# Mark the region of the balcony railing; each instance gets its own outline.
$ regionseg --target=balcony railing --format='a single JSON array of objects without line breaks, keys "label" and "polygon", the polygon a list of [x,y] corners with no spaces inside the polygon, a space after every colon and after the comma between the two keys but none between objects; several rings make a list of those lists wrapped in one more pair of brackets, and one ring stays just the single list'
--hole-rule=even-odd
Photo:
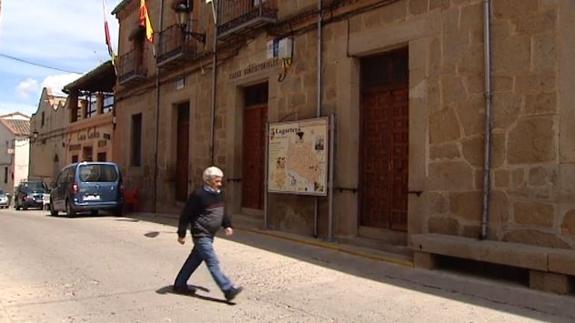
[{"label": "balcony railing", "polygon": [[145,67],[144,60],[146,56],[146,51],[145,47],[142,49],[135,49],[119,57],[117,70],[118,76],[118,80],[119,84],[125,84],[145,79],[147,75],[147,71]]},{"label": "balcony railing", "polygon": [[227,38],[235,34],[239,34],[252,31],[265,25],[277,22],[277,0],[223,0],[220,4],[218,20],[218,38],[223,39]]},{"label": "balcony railing", "polygon": [[178,25],[173,25],[160,32],[159,37],[157,59],[157,63],[159,67],[168,67],[172,65],[176,65],[184,61],[192,60],[198,57],[198,41],[189,35],[184,33]]}]

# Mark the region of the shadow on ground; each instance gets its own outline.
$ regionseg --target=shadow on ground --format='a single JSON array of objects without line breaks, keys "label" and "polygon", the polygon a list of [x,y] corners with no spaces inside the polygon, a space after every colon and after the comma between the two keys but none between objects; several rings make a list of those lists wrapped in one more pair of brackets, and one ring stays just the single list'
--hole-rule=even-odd
[{"label": "shadow on ground", "polygon": [[229,302],[224,299],[220,299],[202,295],[197,292],[203,292],[208,293],[210,289],[200,286],[192,285],[188,285],[189,288],[197,290],[195,293],[177,293],[173,291],[173,285],[168,285],[156,290],[156,293],[161,295],[172,294],[187,297],[191,297],[203,300],[208,301],[219,303],[223,303],[229,305],[233,305],[237,304],[233,302]]},{"label": "shadow on ground", "polygon": [[[534,319],[542,321],[563,322],[573,322],[575,318],[575,297],[558,295],[532,290],[524,286],[504,281],[498,281],[441,271],[433,271],[401,266],[344,253],[338,251],[292,241],[285,239],[238,228],[236,234],[230,238],[221,236],[220,239],[225,239],[285,256],[295,259],[371,280],[441,297]],[[177,214],[172,217],[138,213],[127,215],[133,219],[167,225],[174,227],[174,235],[178,223]],[[171,285],[160,289],[157,293],[166,293],[171,292]],[[193,297],[214,301],[223,301],[195,294]],[[155,235],[155,232],[150,232],[147,237]]]}]

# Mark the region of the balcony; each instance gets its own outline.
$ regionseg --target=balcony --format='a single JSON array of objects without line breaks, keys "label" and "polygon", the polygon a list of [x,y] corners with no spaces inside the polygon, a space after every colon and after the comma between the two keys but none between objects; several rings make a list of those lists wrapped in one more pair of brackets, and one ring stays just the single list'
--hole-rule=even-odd
[{"label": "balcony", "polygon": [[144,64],[144,59],[146,56],[146,51],[145,47],[135,49],[119,57],[117,69],[118,77],[118,83],[121,85],[125,85],[145,80],[147,75],[147,71]]},{"label": "balcony", "polygon": [[157,59],[157,66],[163,68],[168,68],[180,65],[185,62],[193,60],[199,57],[200,52],[198,44],[202,44],[198,40],[183,32],[179,25],[172,25],[160,33],[159,37]]},{"label": "balcony", "polygon": [[269,24],[273,24],[277,22],[277,0],[223,0],[220,4],[218,20],[218,39],[223,40],[230,38],[237,35],[247,34],[252,32],[257,29]]}]

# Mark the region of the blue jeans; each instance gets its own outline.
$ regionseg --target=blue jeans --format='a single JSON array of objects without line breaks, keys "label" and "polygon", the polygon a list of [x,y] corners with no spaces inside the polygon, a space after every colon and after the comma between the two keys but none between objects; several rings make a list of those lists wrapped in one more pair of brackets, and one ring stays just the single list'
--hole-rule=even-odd
[{"label": "blue jeans", "polygon": [[194,245],[192,251],[183,265],[178,274],[175,281],[174,286],[179,287],[187,286],[187,282],[193,273],[203,261],[205,262],[207,267],[213,278],[221,290],[225,292],[233,287],[231,282],[223,273],[220,268],[218,259],[214,249],[213,248],[213,238],[207,237],[201,237],[199,238],[193,239]]}]

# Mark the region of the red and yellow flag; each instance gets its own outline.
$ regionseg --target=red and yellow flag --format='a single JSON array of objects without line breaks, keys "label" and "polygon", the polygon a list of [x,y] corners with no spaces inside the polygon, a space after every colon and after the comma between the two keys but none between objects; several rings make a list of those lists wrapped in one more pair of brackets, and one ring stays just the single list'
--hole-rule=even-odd
[{"label": "red and yellow flag", "polygon": [[153,42],[153,30],[148,13],[148,11],[146,5],[145,0],[140,0],[140,15],[139,19],[140,21],[140,25],[145,28],[145,32],[146,38],[149,42]]}]

